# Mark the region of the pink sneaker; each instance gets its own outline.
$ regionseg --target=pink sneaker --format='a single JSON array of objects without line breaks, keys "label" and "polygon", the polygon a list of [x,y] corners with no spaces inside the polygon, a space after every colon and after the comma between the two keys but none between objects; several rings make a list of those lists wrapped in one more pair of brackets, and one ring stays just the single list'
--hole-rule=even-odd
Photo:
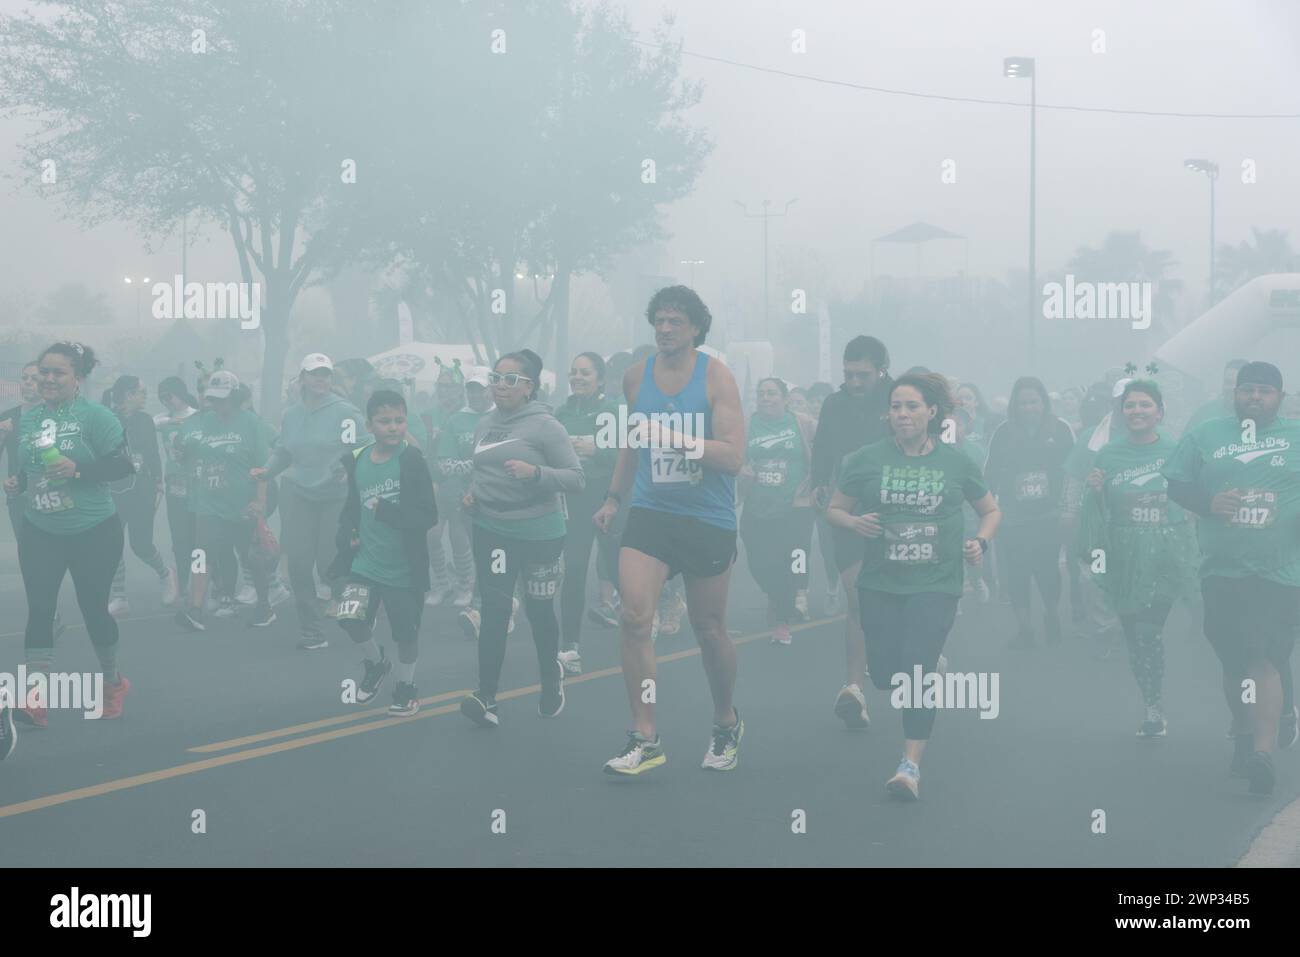
[{"label": "pink sneaker", "polygon": [[787,646],[792,645],[792,635],[788,624],[782,623],[773,627],[771,642]]},{"label": "pink sneaker", "polygon": [[120,718],[122,714],[124,697],[130,689],[130,684],[124,675],[119,674],[119,680],[115,683],[109,683],[105,685],[105,699],[101,719],[108,720]]}]

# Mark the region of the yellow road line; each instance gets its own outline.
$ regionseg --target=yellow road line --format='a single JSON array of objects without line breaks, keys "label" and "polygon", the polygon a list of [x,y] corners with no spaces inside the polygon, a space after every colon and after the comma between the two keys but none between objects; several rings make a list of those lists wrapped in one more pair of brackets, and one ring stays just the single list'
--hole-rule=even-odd
[{"label": "yellow road line", "polygon": [[[391,717],[294,738],[280,743],[245,749],[176,766],[44,796],[0,807],[0,819],[176,778],[227,765],[307,747],[321,743],[458,711],[459,702],[423,711],[411,717]],[[327,719],[236,740],[259,740],[296,733],[295,729],[308,729],[336,723],[352,716],[342,716],[337,719]],[[609,668],[565,680],[567,685],[621,673],[622,668]],[[538,692],[541,685],[534,684],[498,694],[498,700],[507,700]],[[699,646],[656,658],[658,664],[699,654]],[[792,632],[814,628],[836,619],[822,619],[790,627]],[[769,636],[767,631],[734,639],[736,645],[752,642]],[[221,742],[203,748],[220,750],[231,742]],[[461,692],[450,692],[434,697],[443,699]],[[359,717],[372,716],[378,712],[369,711]]]}]

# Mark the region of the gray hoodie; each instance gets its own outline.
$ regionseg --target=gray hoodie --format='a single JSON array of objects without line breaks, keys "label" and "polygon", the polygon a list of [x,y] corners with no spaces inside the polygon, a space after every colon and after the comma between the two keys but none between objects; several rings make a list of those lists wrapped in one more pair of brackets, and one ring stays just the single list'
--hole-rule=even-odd
[{"label": "gray hoodie", "polygon": [[[554,417],[549,406],[535,400],[510,413],[494,408],[479,420],[474,436],[473,469],[469,491],[474,495],[475,510],[499,521],[536,518],[561,510],[559,493],[581,492],[585,484],[584,472],[566,430]],[[513,459],[541,467],[538,480],[515,479],[504,469],[505,462]]]},{"label": "gray hoodie", "polygon": [[[329,393],[319,407],[311,409],[301,402],[284,411],[281,433],[274,445],[268,467],[273,478],[284,472],[283,483],[293,488],[302,498],[317,502],[343,501],[348,493],[347,479],[339,460],[344,450],[367,444],[369,440],[365,416],[348,401]],[[344,433],[355,436],[355,442],[343,443]]]}]

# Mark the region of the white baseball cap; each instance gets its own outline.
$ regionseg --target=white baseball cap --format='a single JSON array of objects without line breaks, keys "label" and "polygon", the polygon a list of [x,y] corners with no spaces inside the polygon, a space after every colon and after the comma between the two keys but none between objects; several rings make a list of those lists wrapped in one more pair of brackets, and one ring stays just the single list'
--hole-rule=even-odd
[{"label": "white baseball cap", "polygon": [[465,378],[466,384],[473,383],[486,388],[489,384],[489,368],[482,366],[471,366],[467,372]]},{"label": "white baseball cap", "polygon": [[333,371],[334,365],[329,357],[320,353],[313,353],[304,357],[300,365],[300,371],[304,373],[323,368]]},{"label": "white baseball cap", "polygon": [[222,399],[227,398],[241,385],[238,378],[229,371],[222,370],[213,373],[210,378],[204,391],[205,397]]}]

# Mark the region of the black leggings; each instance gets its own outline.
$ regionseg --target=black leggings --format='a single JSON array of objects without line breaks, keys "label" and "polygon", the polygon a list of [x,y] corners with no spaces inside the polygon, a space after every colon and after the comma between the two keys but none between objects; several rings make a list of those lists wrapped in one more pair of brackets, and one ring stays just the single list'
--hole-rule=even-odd
[{"label": "black leggings", "polygon": [[[893,690],[893,676],[902,672],[912,681],[914,667],[919,665],[924,676],[936,671],[938,660],[955,619],[959,596],[942,593],[895,594],[859,588],[860,615],[873,685],[880,690]],[[935,719],[935,709],[904,707],[902,713],[904,735],[907,740],[929,740]]]},{"label": "black leggings", "polygon": [[508,623],[511,616],[516,582],[522,574],[525,579],[524,607],[531,628],[541,677],[556,674],[559,633],[554,607],[554,597],[559,592],[563,576],[564,538],[536,541],[514,539],[486,529],[476,524],[473,528],[473,550],[481,612],[478,647],[479,667],[479,690],[487,696],[495,696],[505,655]]},{"label": "black leggings", "polygon": [[1027,612],[1031,606],[1031,579],[1036,581],[1047,614],[1055,614],[1061,598],[1062,586],[1059,566],[1061,543],[1056,527],[1039,523],[1026,526],[1003,527],[999,533],[999,558],[1002,581],[1013,608]]},{"label": "black leggings", "polygon": [[1130,614],[1121,614],[1119,618],[1127,642],[1131,669],[1143,697],[1144,705],[1157,706],[1161,705],[1164,664],[1164,649],[1161,633],[1171,609],[1171,601],[1159,600],[1151,606]]},{"label": "black leggings", "polygon": [[65,574],[71,574],[77,599],[89,637],[97,651],[113,649],[119,640],[118,622],[108,613],[111,583],[123,553],[124,535],[120,518],[115,514],[91,528],[75,535],[57,535],[41,530],[25,519],[19,534],[18,553],[28,608],[28,620],[25,633],[25,650],[29,660],[52,661],[54,643],[53,626],[58,596]]},{"label": "black leggings", "polygon": [[215,584],[217,598],[232,599],[236,592],[241,561],[248,570],[254,586],[259,604],[267,602],[269,587],[270,569],[248,560],[255,525],[252,520],[228,521],[212,516],[196,516],[196,546],[205,552],[208,573]]},{"label": "black leggings", "polygon": [[178,583],[182,594],[186,593],[190,576],[196,537],[196,527],[195,514],[188,509],[186,497],[178,497],[168,494],[166,498],[166,511]]},{"label": "black leggings", "polygon": [[595,495],[566,495],[566,506],[568,510],[567,532],[563,548],[565,576],[561,593],[561,634],[567,647],[578,648],[586,603],[587,579],[593,545],[603,536],[591,518],[604,502],[604,488]]},{"label": "black leggings", "polygon": [[[795,597],[798,589],[806,586],[813,516],[810,508],[792,508],[774,516],[753,515],[747,510],[742,512],[739,530],[745,548],[747,563],[752,575],[773,606],[776,623],[788,624],[796,619]],[[801,550],[803,572],[795,573],[796,552]]]}]

